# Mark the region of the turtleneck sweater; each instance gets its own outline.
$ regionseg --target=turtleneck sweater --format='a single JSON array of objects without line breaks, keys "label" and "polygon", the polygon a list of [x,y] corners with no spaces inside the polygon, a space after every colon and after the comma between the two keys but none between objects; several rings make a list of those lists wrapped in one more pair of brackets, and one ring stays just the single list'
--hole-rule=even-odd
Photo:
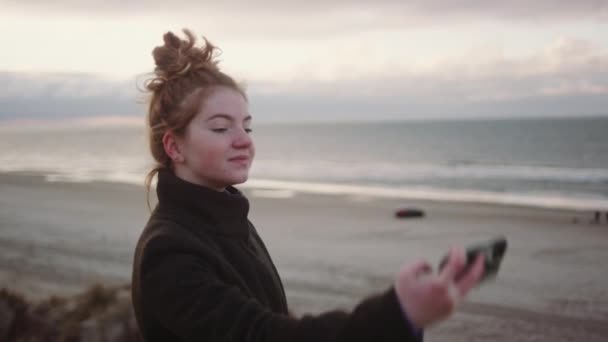
[{"label": "turtleneck sweater", "polygon": [[393,288],[362,301],[350,312],[339,310],[296,318],[288,315],[286,297],[280,277],[262,240],[248,218],[249,200],[235,187],[228,187],[222,192],[191,183],[181,179],[168,170],[160,170],[158,178],[157,191],[158,203],[139,238],[135,252],[132,279],[132,300],[137,321],[145,341],[282,341],[418,341],[422,338],[407,324]]}]

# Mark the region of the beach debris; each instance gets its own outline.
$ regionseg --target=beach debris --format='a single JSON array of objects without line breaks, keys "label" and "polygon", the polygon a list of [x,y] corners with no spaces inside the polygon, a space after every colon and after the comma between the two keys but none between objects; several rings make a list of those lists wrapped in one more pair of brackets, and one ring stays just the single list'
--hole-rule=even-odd
[{"label": "beach debris", "polygon": [[23,296],[7,289],[0,290],[0,341],[65,341],[75,342],[86,341],[101,342],[118,341],[123,342],[142,341],[135,319],[130,298],[130,286],[106,287],[96,284],[83,293],[75,296],[58,298],[54,296],[46,300],[38,302],[30,302]]},{"label": "beach debris", "polygon": [[[598,210],[593,212],[593,216],[591,220],[588,222],[591,224],[600,224],[601,222],[602,212]],[[606,211],[605,214],[605,223],[608,223],[608,211]]]},{"label": "beach debris", "polygon": [[401,208],[403,209],[398,209],[395,213],[395,217],[400,218],[420,218],[425,216],[425,212],[423,210],[414,208]]},{"label": "beach debris", "polygon": [[593,224],[598,224],[600,223],[601,215],[600,211],[596,211],[595,210],[594,215],[593,219],[589,222]]}]

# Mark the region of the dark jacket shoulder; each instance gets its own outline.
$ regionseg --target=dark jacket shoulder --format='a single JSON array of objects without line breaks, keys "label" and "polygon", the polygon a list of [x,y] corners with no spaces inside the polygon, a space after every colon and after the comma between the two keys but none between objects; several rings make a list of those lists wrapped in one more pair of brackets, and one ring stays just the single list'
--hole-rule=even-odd
[{"label": "dark jacket shoulder", "polygon": [[136,318],[145,341],[264,341],[268,342],[289,341],[415,341],[419,340],[408,327],[394,290],[390,287],[386,292],[364,299],[350,312],[336,310],[317,315],[308,315],[298,319],[289,316],[282,283],[270,256],[252,224],[247,220],[248,202],[238,191],[231,189],[229,193],[218,193],[184,182],[168,174],[160,174],[157,191],[160,202],[154,211],[141,235],[136,248],[133,268],[132,297]]}]

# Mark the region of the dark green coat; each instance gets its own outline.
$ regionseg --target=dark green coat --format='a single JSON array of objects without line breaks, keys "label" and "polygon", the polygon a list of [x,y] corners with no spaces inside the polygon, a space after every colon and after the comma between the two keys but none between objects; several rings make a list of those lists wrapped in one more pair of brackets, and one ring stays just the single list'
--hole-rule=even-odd
[{"label": "dark green coat", "polygon": [[284,289],[277,271],[261,239],[248,219],[249,202],[239,191],[232,187],[220,192],[189,183],[164,170],[160,172],[157,188],[159,203],[153,212],[139,240],[135,253],[132,284],[132,299],[138,324],[146,341],[187,341],[191,342],[232,341],[395,341],[404,342],[417,340],[408,325],[392,288],[382,294],[365,299],[352,312],[334,311],[298,319],[289,316]]}]

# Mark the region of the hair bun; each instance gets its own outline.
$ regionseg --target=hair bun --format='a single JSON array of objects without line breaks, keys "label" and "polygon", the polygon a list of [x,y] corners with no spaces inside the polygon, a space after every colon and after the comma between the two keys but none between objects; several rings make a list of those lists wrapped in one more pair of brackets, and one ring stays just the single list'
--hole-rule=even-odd
[{"label": "hair bun", "polygon": [[165,33],[163,37],[164,42],[164,46],[157,46],[152,53],[155,61],[156,67],[154,72],[159,79],[166,81],[173,79],[197,70],[204,69],[218,71],[217,61],[214,61],[215,53],[218,49],[203,37],[205,44],[200,47],[195,47],[196,37],[189,29],[182,29],[186,36],[185,41],[171,32]]}]

